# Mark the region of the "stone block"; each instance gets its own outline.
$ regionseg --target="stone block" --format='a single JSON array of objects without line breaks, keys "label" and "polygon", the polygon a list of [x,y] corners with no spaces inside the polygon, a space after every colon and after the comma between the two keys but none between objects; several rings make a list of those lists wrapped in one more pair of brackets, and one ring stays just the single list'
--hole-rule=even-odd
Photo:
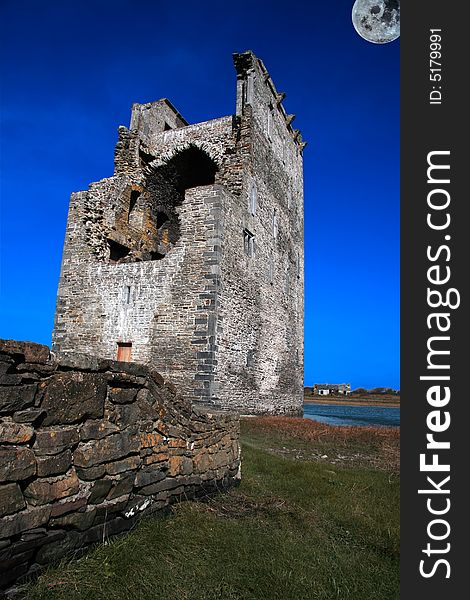
[{"label": "stone block", "polygon": [[135,486],[138,488],[152,484],[156,483],[163,480],[166,476],[166,472],[158,469],[154,467],[150,467],[138,471],[135,477]]},{"label": "stone block", "polygon": [[15,361],[9,356],[5,354],[0,354],[0,375],[2,375],[6,373],[10,370],[14,370]]},{"label": "stone block", "polygon": [[126,471],[130,471],[135,470],[140,466],[142,461],[139,455],[133,455],[121,460],[105,464],[106,473],[110,475],[116,475]]},{"label": "stone block", "polygon": [[136,403],[125,405],[115,405],[114,409],[110,415],[110,420],[117,425],[122,429],[123,429],[135,424],[139,418],[139,408]]},{"label": "stone block", "polygon": [[139,437],[139,442],[140,448],[151,448],[155,447],[162,446],[164,440],[161,434],[154,432],[149,433],[141,433]]},{"label": "stone block", "polygon": [[95,526],[82,534],[82,542],[85,544],[89,544],[106,541],[108,539],[113,536],[128,530],[132,527],[132,522],[121,517],[114,517],[112,520]]},{"label": "stone block", "polygon": [[4,422],[0,424],[0,439],[3,444],[25,444],[32,438],[34,431],[33,427],[26,425],[13,422]]},{"label": "stone block", "polygon": [[80,485],[76,472],[73,468],[63,477],[49,479],[41,478],[35,480],[24,489],[24,494],[29,504],[36,506],[46,504],[75,494],[79,491]]},{"label": "stone block", "polygon": [[134,473],[130,473],[123,476],[117,481],[108,494],[107,499],[112,500],[130,494],[134,486],[135,475]]},{"label": "stone block", "polygon": [[80,534],[75,531],[68,531],[61,539],[57,539],[41,547],[36,554],[36,562],[42,565],[57,561],[67,556],[74,550],[79,547],[81,540]]},{"label": "stone block", "polygon": [[113,481],[108,479],[102,479],[96,481],[91,489],[90,495],[88,499],[89,504],[99,504],[105,499],[113,484]]},{"label": "stone block", "polygon": [[28,530],[36,528],[41,526],[48,522],[50,516],[51,508],[50,506],[42,506],[38,507],[28,508],[14,515],[5,517],[2,521],[2,525],[0,528],[0,538],[8,538]]},{"label": "stone block", "polygon": [[110,515],[113,515],[122,511],[128,502],[128,498],[123,498],[118,498],[111,500],[107,500],[100,504],[96,506],[96,515],[94,524],[98,524],[110,521]]},{"label": "stone block", "polygon": [[67,448],[70,448],[79,443],[79,433],[77,427],[53,427],[49,429],[40,429],[36,430],[35,442],[33,446],[35,453],[39,456],[58,454]]},{"label": "stone block", "polygon": [[40,408],[31,408],[24,410],[15,412],[13,415],[13,420],[18,423],[36,423],[42,417],[46,414],[44,410]]},{"label": "stone block", "polygon": [[25,447],[0,447],[0,482],[11,481],[20,481],[28,478],[36,473],[36,459],[32,450]]},{"label": "stone block", "polygon": [[202,451],[193,458],[194,466],[195,471],[200,473],[208,470],[211,466],[211,458],[207,451]]},{"label": "stone block", "polygon": [[158,494],[161,492],[167,492],[172,489],[176,488],[185,483],[184,478],[179,477],[171,478],[167,477],[159,482],[143,487],[139,490],[139,494],[147,495],[151,495]]},{"label": "stone block", "polygon": [[127,432],[123,432],[119,434],[114,434],[97,441],[80,443],[74,453],[74,465],[81,467],[88,467],[122,458],[139,450],[139,442],[136,437]]},{"label": "stone block", "polygon": [[87,498],[83,497],[79,497],[81,498],[68,499],[57,502],[52,505],[51,512],[51,518],[58,517],[62,516],[73,511],[74,512],[79,511],[84,508],[87,504]]},{"label": "stone block", "polygon": [[149,368],[149,375],[155,384],[160,387],[164,387],[163,386],[165,382],[163,376],[153,368]]},{"label": "stone block", "polygon": [[55,374],[47,383],[44,392],[41,408],[47,411],[47,415],[43,422],[44,426],[75,423],[87,418],[99,418],[104,416],[104,405],[107,389],[105,375],[98,373],[65,372]]},{"label": "stone block", "polygon": [[66,515],[54,518],[50,523],[55,526],[70,528],[71,527],[83,531],[88,529],[92,526],[96,516],[96,506],[90,506],[83,512],[75,512],[67,514]]},{"label": "stone block", "polygon": [[44,477],[63,474],[68,471],[72,464],[72,455],[71,450],[67,449],[59,454],[50,456],[40,457],[37,458],[37,473],[38,477]]},{"label": "stone block", "polygon": [[[17,386],[21,384],[23,380],[22,376],[19,374],[13,374],[3,373],[5,374],[0,374],[0,386]],[[1,393],[1,388],[0,391]]]},{"label": "stone block", "polygon": [[170,456],[169,461],[168,469],[168,473],[170,476],[183,475],[191,475],[193,468],[193,462],[190,458],[183,456]]},{"label": "stone block", "polygon": [[81,426],[80,431],[80,440],[82,441],[93,440],[91,439],[97,440],[112,434],[120,431],[119,427],[113,423],[103,419],[98,420],[91,420],[87,421]]},{"label": "stone block", "polygon": [[20,538],[20,540],[12,545],[11,549],[12,555],[32,550],[46,544],[60,540],[65,536],[65,532],[61,530],[50,531],[46,533],[45,529],[44,532],[30,537],[29,536],[25,539]]},{"label": "stone block", "polygon": [[29,377],[32,373],[44,375],[49,375],[55,371],[57,367],[56,363],[52,361],[48,361],[47,363],[34,363],[28,362],[18,364],[16,367],[17,372],[22,373],[26,373]]},{"label": "stone block", "polygon": [[44,363],[48,361],[50,356],[50,349],[46,346],[31,342],[24,342],[13,340],[1,340],[0,341],[0,352],[9,355],[22,355],[24,362],[33,363]]},{"label": "stone block", "polygon": [[137,388],[115,387],[110,387],[108,394],[108,398],[112,403],[119,404],[128,404],[134,402],[136,398],[138,390]]},{"label": "stone block", "polygon": [[106,472],[105,465],[100,465],[96,466],[87,468],[83,468],[76,466],[76,471],[78,476],[81,480],[88,481],[92,481],[101,478]]},{"label": "stone block", "polygon": [[95,356],[86,355],[82,353],[70,352],[60,353],[57,356],[57,361],[59,366],[82,371],[100,371],[108,369],[108,362]]},{"label": "stone block", "polygon": [[186,444],[186,440],[182,439],[175,438],[168,440],[168,447],[171,448],[186,448],[187,442]]},{"label": "stone block", "polygon": [[155,448],[153,453],[149,455],[148,455],[143,458],[143,464],[145,465],[149,465],[157,463],[165,462],[169,459],[169,455],[168,450],[161,452],[155,452]]},{"label": "stone block", "polygon": [[17,483],[6,484],[0,485],[0,517],[18,512],[25,507],[25,503],[23,495],[19,486]]},{"label": "stone block", "polygon": [[116,361],[109,361],[108,363],[110,371],[121,374],[121,373],[126,374],[132,375],[140,377],[146,377],[148,374],[148,370],[146,366],[141,364],[135,363],[124,362]]},{"label": "stone block", "polygon": [[31,384],[27,385],[15,386],[7,387],[0,386],[0,414],[4,414],[22,410],[33,404],[37,388],[37,384]]}]

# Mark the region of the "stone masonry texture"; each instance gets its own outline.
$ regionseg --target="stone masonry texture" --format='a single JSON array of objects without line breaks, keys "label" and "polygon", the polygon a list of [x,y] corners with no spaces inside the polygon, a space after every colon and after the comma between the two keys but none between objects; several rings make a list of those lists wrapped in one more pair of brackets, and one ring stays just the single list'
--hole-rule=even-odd
[{"label": "stone masonry texture", "polygon": [[113,361],[75,353],[51,355],[48,347],[30,343],[0,339],[0,590],[39,572],[47,564],[70,554],[80,555],[90,545],[131,529],[140,516],[166,510],[171,503],[184,499],[199,498],[237,483],[240,476],[239,422],[238,415],[199,404],[193,405],[156,371],[139,364]]},{"label": "stone masonry texture", "polygon": [[[52,349],[63,356],[71,352],[144,364],[173,381],[187,400],[254,414],[302,414],[303,376],[304,249],[303,244],[303,151],[305,144],[282,105],[285,94],[278,92],[262,61],[251,52],[233,55],[237,79],[236,108],[234,115],[189,125],[168,100],[133,105],[130,128],[119,127],[113,176],[91,184],[88,190],[71,194],[59,287]],[[93,401],[109,383],[96,375],[77,380],[78,372],[57,378],[43,400],[47,408],[60,389],[66,392],[69,404],[47,411],[48,426],[102,418],[103,405]],[[10,391],[9,406],[20,412],[34,403],[36,383],[31,381],[20,399]],[[107,396],[124,413],[139,401],[123,393]],[[73,395],[77,387],[88,391],[80,407],[75,406]],[[81,469],[100,469],[96,464]]]}]

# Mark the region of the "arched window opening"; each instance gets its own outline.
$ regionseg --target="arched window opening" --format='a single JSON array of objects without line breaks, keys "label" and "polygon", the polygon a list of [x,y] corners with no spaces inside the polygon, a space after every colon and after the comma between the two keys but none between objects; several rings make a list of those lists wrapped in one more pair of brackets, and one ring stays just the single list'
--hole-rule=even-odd
[{"label": "arched window opening", "polygon": [[217,170],[217,166],[207,153],[195,146],[191,145],[171,158],[162,169],[166,170],[168,179],[173,182],[178,192],[184,194],[185,190],[191,188],[214,184]]},{"label": "arched window opening", "polygon": [[[146,179],[138,188],[130,191],[127,217],[116,219],[116,225],[108,240],[110,263],[162,260],[178,241],[180,234],[180,222],[177,208],[183,203],[186,189],[214,184],[218,166],[205,151],[193,144],[176,154],[158,168],[153,166],[155,157],[140,148],[139,152]],[[128,247],[119,242],[113,238],[128,240]]]}]

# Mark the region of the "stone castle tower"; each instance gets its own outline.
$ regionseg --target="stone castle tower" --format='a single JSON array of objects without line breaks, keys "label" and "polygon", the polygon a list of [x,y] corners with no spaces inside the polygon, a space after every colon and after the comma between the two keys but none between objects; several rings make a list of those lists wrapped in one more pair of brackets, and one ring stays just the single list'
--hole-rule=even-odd
[{"label": "stone castle tower", "polygon": [[282,104],[284,94],[278,93],[263,63],[251,52],[233,55],[237,78],[236,114],[190,126],[168,100],[133,105],[130,128],[120,127],[115,153],[115,175],[90,185],[88,190],[71,194],[59,287],[52,347],[57,352],[80,352],[116,360],[145,363],[171,379],[191,400],[212,403],[244,413],[272,413],[301,414],[303,399],[303,313],[304,309],[303,184],[302,138]]}]

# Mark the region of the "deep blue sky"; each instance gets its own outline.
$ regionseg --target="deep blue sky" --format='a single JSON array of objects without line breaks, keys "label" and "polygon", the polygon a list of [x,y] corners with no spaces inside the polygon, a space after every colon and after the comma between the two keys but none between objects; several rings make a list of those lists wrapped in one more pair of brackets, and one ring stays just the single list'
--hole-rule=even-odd
[{"label": "deep blue sky", "polygon": [[352,0],[270,2],[263,0],[228,2],[165,2],[158,0],[61,1],[1,0],[1,232],[0,337],[50,343],[69,195],[95,181],[112,175],[117,125],[129,125],[131,104],[168,97],[190,123],[232,114],[235,109],[235,76],[231,52],[251,49],[264,61],[279,91],[287,91],[284,107],[298,116],[295,123],[309,143],[305,151],[305,233],[306,259],[305,382],[351,382],[353,387],[399,386],[399,41],[384,45],[369,44],[357,35],[351,23]]}]

